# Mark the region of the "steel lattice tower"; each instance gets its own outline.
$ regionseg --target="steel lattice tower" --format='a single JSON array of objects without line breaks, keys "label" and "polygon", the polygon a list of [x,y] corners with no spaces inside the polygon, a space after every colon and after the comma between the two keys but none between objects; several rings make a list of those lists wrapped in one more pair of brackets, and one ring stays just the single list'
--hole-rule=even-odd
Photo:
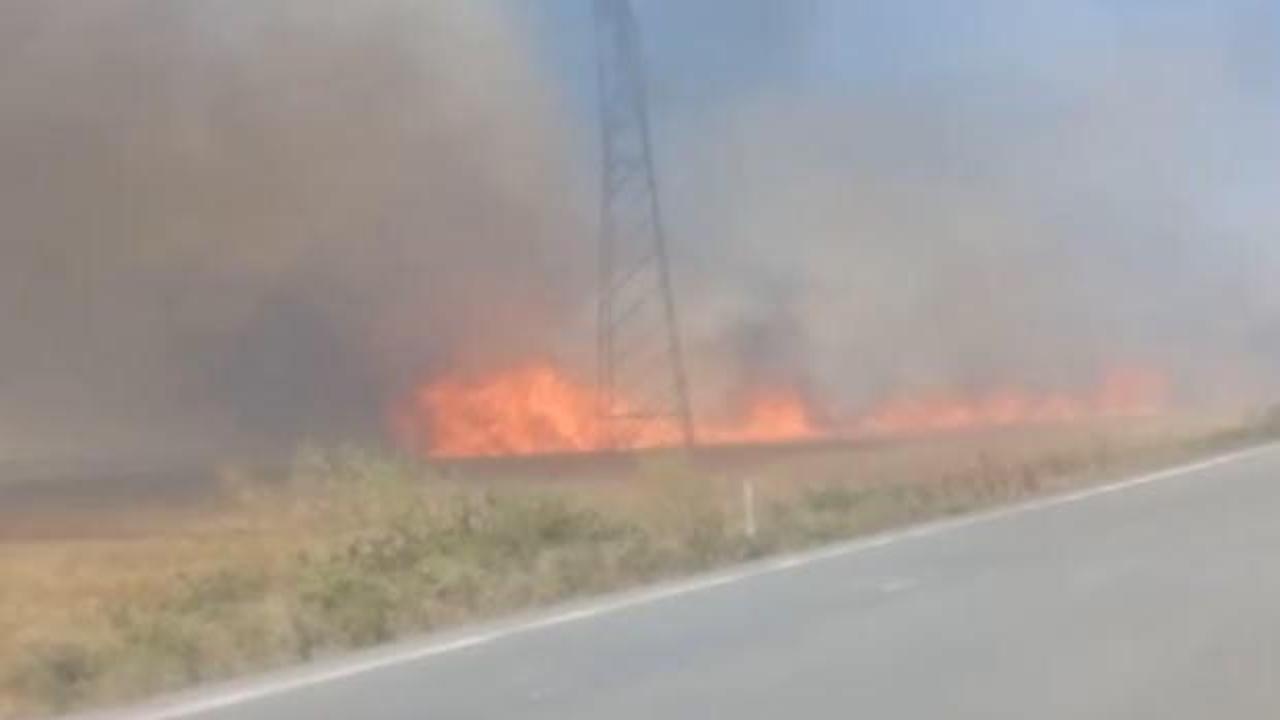
[{"label": "steel lattice tower", "polygon": [[641,439],[652,438],[659,428],[677,427],[679,436],[663,439],[693,445],[693,424],[654,163],[639,31],[629,0],[594,0],[602,139],[602,198],[599,255],[599,302],[597,324],[598,411],[604,447],[624,446]]}]

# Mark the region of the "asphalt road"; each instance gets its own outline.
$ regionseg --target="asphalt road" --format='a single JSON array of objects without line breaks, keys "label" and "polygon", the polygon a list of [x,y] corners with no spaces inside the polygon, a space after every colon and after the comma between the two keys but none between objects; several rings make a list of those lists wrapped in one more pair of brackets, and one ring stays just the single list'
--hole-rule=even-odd
[{"label": "asphalt road", "polygon": [[1105,493],[837,550],[787,566],[716,578],[708,587],[682,588],[660,599],[624,599],[542,619],[536,627],[508,625],[436,641],[447,645],[406,647],[200,698],[168,711],[167,717],[250,720],[319,718],[430,719],[512,718],[521,720],[862,718],[1259,718],[1280,716],[1280,480],[1280,450],[1270,450]]}]

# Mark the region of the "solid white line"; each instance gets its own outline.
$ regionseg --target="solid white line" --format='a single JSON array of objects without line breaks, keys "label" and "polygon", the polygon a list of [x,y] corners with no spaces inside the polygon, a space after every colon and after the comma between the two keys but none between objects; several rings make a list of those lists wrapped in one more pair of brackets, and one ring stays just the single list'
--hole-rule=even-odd
[{"label": "solid white line", "polygon": [[122,714],[86,716],[107,720],[176,720],[362,674],[486,644],[516,636],[714,588],[760,576],[777,573],[914,539],[924,538],[1028,512],[1069,504],[1220,466],[1278,448],[1278,444],[1266,444],[1108,484],[959,517],[929,523],[776,558],[768,559],[685,581],[668,583],[603,599],[582,607],[563,610],[518,624],[399,650],[390,650],[370,658],[351,660],[335,666],[296,670],[289,676],[218,691],[194,699],[176,700],[144,710],[128,711]]}]

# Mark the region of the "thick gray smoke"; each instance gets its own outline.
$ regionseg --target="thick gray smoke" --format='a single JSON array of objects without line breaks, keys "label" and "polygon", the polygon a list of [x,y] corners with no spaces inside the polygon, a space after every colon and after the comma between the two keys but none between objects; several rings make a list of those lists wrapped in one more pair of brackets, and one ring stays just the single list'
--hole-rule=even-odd
[{"label": "thick gray smoke", "polygon": [[271,0],[116,0],[98,3],[9,0],[0,7],[0,450],[138,453],[280,446],[300,438],[380,437],[387,403],[435,368],[542,349],[549,321],[580,300],[578,267],[591,264],[566,189],[567,151],[547,88],[529,60],[528,37],[506,9],[478,0]]}]

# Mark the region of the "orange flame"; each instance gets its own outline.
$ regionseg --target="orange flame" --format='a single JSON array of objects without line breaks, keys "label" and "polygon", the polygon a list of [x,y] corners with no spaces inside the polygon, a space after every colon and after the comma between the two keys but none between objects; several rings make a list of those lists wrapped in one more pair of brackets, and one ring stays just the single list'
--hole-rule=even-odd
[{"label": "orange flame", "polygon": [[1158,372],[1133,368],[1122,368],[1108,373],[1095,391],[1078,397],[1059,392],[1038,394],[1016,389],[1003,389],[968,398],[945,394],[891,400],[865,416],[857,425],[857,434],[879,436],[910,434],[1000,426],[1070,422],[1090,418],[1153,415],[1163,411],[1169,390],[1166,378]]},{"label": "orange flame", "polygon": [[[592,387],[574,381],[548,363],[533,363],[477,379],[448,378],[419,387],[407,402],[392,415],[392,432],[401,446],[417,454],[441,457],[455,457],[591,451],[602,446],[596,415],[596,395]],[[739,419],[698,428],[699,441],[718,444],[792,441],[821,435],[808,407],[797,394],[780,390],[753,394]],[[638,428],[639,432],[622,440],[627,448],[655,447],[675,444],[681,435],[676,422],[659,420]]]},{"label": "orange flame", "polygon": [[745,405],[745,410],[739,418],[701,429],[699,440],[715,444],[738,444],[800,441],[819,437],[824,433],[815,421],[808,403],[797,393],[782,388],[755,392]]},{"label": "orange flame", "polygon": [[[1165,376],[1153,371],[1128,368],[1110,372],[1094,391],[1078,395],[1007,388],[970,396],[944,393],[892,399],[839,430],[824,428],[802,394],[786,388],[760,389],[750,394],[737,416],[698,427],[698,440],[710,444],[790,442],[830,437],[877,437],[1015,425],[1071,422],[1094,417],[1152,415],[1164,409],[1168,390]],[[447,378],[421,386],[392,416],[392,432],[403,447],[420,455],[454,457],[590,451],[602,447],[596,416],[596,393],[590,385],[577,382],[549,363],[538,362],[475,379]],[[671,445],[681,436],[676,423],[659,421],[646,426],[641,434],[624,439],[628,449]]]},{"label": "orange flame", "polygon": [[591,389],[572,382],[549,364],[536,363],[478,380],[447,379],[420,387],[406,407],[401,408],[393,418],[393,431],[402,446],[419,453],[440,456],[471,456],[583,451],[594,449],[598,446],[594,419],[595,397]]}]

